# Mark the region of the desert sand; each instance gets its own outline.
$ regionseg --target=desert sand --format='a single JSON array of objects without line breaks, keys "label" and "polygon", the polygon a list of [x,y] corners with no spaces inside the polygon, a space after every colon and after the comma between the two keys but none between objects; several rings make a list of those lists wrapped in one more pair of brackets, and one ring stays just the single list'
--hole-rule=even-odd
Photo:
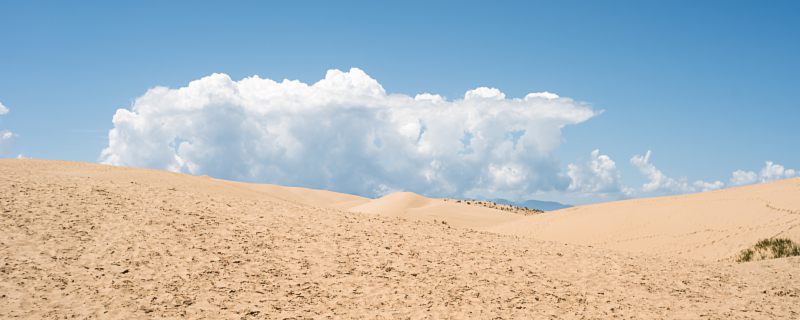
[{"label": "desert sand", "polygon": [[493,227],[491,231],[507,234],[525,235],[555,241],[597,246],[632,252],[650,253],[665,256],[676,256],[710,261],[729,260],[742,250],[765,238],[780,237],[800,241],[800,179],[796,178],[768,183],[688,195],[624,201],[570,208],[521,219],[501,226]]},{"label": "desert sand", "polygon": [[800,179],[684,196],[635,200],[586,206],[528,216],[403,193],[371,199],[325,191],[243,183],[158,171],[69,162],[0,159],[0,318],[254,318],[277,319],[318,318],[429,318],[700,319],[797,319],[800,315],[800,259],[795,257],[744,263],[732,262],[732,256],[761,238],[780,235],[798,240],[797,220],[800,216]]},{"label": "desert sand", "polygon": [[694,194],[603,203],[564,209],[526,216],[513,213],[491,214],[491,209],[477,208],[438,199],[431,199],[409,193],[396,193],[348,209],[385,215],[437,219],[482,231],[625,251],[710,261],[731,260],[742,250],[765,238],[780,237],[800,241],[800,177],[774,182]]}]

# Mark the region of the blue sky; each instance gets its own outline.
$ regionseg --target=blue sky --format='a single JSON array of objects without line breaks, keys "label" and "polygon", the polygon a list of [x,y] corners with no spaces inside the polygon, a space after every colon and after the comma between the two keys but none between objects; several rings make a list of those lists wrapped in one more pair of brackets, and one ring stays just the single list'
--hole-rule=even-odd
[{"label": "blue sky", "polygon": [[[628,159],[652,149],[652,161],[666,176],[727,182],[734,170],[759,171],[766,160],[799,169],[800,106],[795,98],[800,81],[800,6],[799,2],[713,1],[673,1],[660,3],[641,1],[512,2],[500,3],[476,2],[285,2],[272,4],[259,2],[73,2],[7,1],[0,4],[0,102],[12,111],[0,118],[0,129],[15,133],[13,148],[7,155],[96,162],[109,143],[108,135],[116,109],[129,107],[150,88],[157,86],[177,88],[215,72],[228,74],[234,81],[253,75],[274,79],[297,79],[310,84],[322,79],[329,69],[359,68],[378,81],[388,93],[416,94],[429,91],[454,100],[463,97],[465,91],[484,86],[498,88],[511,98],[543,90],[586,103],[601,113],[582,123],[564,127],[560,145],[552,154],[564,171],[568,164],[589,158],[595,148],[615,161],[624,185],[637,187],[648,181]],[[550,193],[546,197],[567,201],[572,199]],[[600,198],[590,198],[573,202],[590,202]]]}]

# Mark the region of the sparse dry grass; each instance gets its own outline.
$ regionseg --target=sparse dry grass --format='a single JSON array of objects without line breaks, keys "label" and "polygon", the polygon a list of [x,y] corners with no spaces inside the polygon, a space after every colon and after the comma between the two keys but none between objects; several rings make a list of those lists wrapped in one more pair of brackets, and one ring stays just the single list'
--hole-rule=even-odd
[{"label": "sparse dry grass", "polygon": [[443,199],[446,201],[452,201],[456,203],[461,203],[469,205],[478,206],[509,212],[517,214],[526,215],[531,215],[540,214],[545,211],[538,209],[533,209],[511,205],[505,204],[500,204],[492,201],[472,200],[463,200]]},{"label": "sparse dry grass", "polygon": [[736,260],[738,262],[746,262],[758,260],[772,259],[795,256],[800,256],[800,244],[796,243],[790,239],[786,238],[769,238],[758,241],[753,247],[741,251]]}]

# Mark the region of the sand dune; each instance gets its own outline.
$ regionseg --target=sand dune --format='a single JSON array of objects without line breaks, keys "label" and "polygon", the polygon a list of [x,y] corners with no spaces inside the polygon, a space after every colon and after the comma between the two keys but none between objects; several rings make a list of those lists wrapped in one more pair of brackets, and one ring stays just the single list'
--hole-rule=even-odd
[{"label": "sand dune", "polygon": [[427,198],[411,192],[396,192],[385,196],[354,207],[349,208],[349,211],[389,215],[401,215],[407,213],[408,211],[428,206],[432,203],[438,202],[439,200]]},{"label": "sand dune", "polygon": [[695,194],[605,203],[570,208],[527,216],[432,199],[409,193],[398,193],[364,203],[348,210],[430,220],[435,219],[459,226],[503,234],[530,237],[537,239],[601,247],[617,250],[696,259],[711,261],[732,259],[742,250],[765,238],[784,237],[800,242],[800,178]]},{"label": "sand dune", "polygon": [[498,233],[530,236],[535,238],[579,244],[599,246],[633,252],[642,252],[660,255],[678,256],[706,260],[718,260],[731,259],[740,251],[751,246],[761,239],[778,236],[800,241],[800,179],[791,179],[775,182],[689,195],[623,201],[570,208],[521,219],[487,229]]},{"label": "sand dune", "polygon": [[[687,259],[680,255],[661,255],[539,240],[535,238],[475,231],[479,228],[510,228],[506,223],[529,223],[541,229],[563,227],[556,213],[537,222],[521,216],[445,202],[404,193],[374,200],[320,191],[238,183],[157,171],[55,161],[0,160],[0,318],[253,318],[276,319],[299,318],[479,318],[627,318],[794,319],[800,314],[800,259],[790,258],[741,264]],[[766,199],[777,208],[791,208],[795,200],[770,198],[775,191],[750,195],[755,199]],[[566,217],[589,210],[594,206],[559,213]],[[753,218],[752,222],[771,227],[779,222]],[[741,198],[749,195],[748,188],[734,189]],[[646,206],[635,201],[609,205]],[[603,237],[589,234],[585,238],[598,243]],[[431,220],[443,216],[447,224]],[[643,200],[661,204],[664,199]],[[352,213],[335,207],[360,210]]]},{"label": "sand dune", "polygon": [[396,192],[360,205],[344,209],[354,212],[357,212],[429,221],[441,221],[457,227],[465,227],[480,230],[492,228],[517,219],[519,215],[483,207],[474,206],[441,199],[433,199],[409,192]]}]

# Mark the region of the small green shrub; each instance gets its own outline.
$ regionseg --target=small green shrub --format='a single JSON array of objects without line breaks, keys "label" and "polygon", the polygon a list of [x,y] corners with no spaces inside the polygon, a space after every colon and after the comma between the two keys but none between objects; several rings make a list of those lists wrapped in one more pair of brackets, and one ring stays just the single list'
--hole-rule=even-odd
[{"label": "small green shrub", "polygon": [[748,262],[752,260],[754,253],[755,252],[751,249],[744,249],[739,255],[736,260],[738,262]]},{"label": "small green shrub", "polygon": [[787,238],[769,238],[758,241],[753,247],[741,251],[735,260],[738,262],[746,262],[756,260],[772,259],[795,256],[800,256],[800,245]]},{"label": "small green shrub", "polygon": [[800,246],[799,246],[791,240],[786,238],[776,238],[774,239],[764,239],[758,242],[755,246],[756,249],[763,250],[767,250],[771,251],[773,258],[779,258],[784,257],[795,256],[800,255]]}]

